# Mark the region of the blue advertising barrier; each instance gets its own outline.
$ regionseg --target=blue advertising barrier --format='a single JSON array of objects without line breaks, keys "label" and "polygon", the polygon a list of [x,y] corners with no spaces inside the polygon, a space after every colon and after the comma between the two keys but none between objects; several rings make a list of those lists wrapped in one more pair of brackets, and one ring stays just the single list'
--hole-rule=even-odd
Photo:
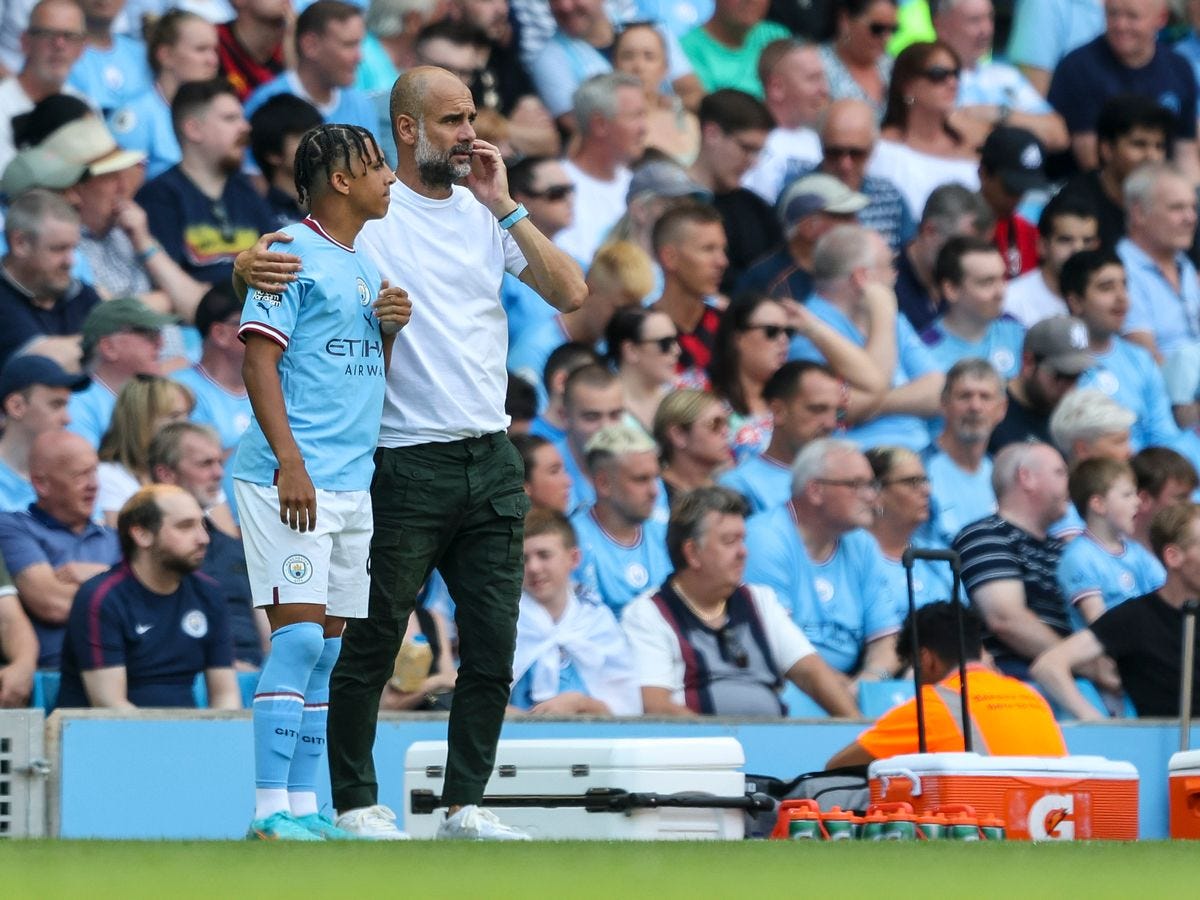
[{"label": "blue advertising barrier", "polygon": [[[48,747],[57,747],[58,796],[51,796],[51,833],[69,838],[148,839],[236,839],[242,837],[251,815],[253,792],[251,726],[248,713],[144,713],[135,718],[122,718],[119,714],[73,711],[53,714]],[[844,722],[790,720],[775,722],[716,720],[686,722],[642,719],[626,721],[507,721],[503,739],[551,739],[733,736],[744,746],[747,772],[785,777],[819,769],[832,754],[855,738],[864,725]],[[1146,839],[1167,837],[1167,761],[1178,745],[1178,726],[1169,721],[1144,721],[1063,725],[1070,752],[1132,762],[1140,772],[1140,836]],[[403,823],[408,811],[403,791],[405,753],[413,741],[446,739],[446,719],[386,714],[381,717],[375,751],[381,802],[394,808]],[[327,782],[319,789],[321,804],[328,811],[329,796]]]}]

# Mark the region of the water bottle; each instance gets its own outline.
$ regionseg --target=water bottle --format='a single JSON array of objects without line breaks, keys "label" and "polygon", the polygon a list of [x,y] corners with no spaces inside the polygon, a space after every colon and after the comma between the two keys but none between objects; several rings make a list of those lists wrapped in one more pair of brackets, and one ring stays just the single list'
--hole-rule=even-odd
[{"label": "water bottle", "polygon": [[393,674],[389,682],[394,689],[402,693],[411,693],[419,690],[429,674],[433,653],[427,639],[423,633],[418,632],[411,639],[403,642],[396,657]]}]

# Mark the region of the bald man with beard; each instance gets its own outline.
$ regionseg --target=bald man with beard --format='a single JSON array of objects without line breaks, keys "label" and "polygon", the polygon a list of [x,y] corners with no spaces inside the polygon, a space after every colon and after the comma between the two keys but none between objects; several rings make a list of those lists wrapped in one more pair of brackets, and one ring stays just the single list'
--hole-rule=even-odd
[{"label": "bald man with beard", "polygon": [[[505,270],[518,277],[563,313],[580,307],[587,292],[579,266],[541,234],[509,193],[505,166],[496,147],[475,137],[475,106],[469,90],[450,71],[422,66],[400,76],[391,93],[391,116],[399,159],[388,215],[363,227],[355,248],[367,253],[388,283],[405,289],[413,299],[413,321],[395,338],[372,491],[375,498],[369,616],[349,623],[331,683],[329,728],[330,770],[338,827],[368,839],[403,840],[392,811],[380,805],[372,755],[379,701],[423,581],[436,565],[456,600],[461,662],[448,731],[449,750],[442,799],[449,810],[438,837],[489,840],[528,840],[479,806],[491,772],[510,687],[516,619],[523,575],[523,517],[530,504],[523,490],[521,457],[507,439],[505,414],[507,329],[498,291]],[[236,260],[235,272],[253,288],[273,292],[295,276],[299,258],[265,249],[282,235],[272,233]]]}]

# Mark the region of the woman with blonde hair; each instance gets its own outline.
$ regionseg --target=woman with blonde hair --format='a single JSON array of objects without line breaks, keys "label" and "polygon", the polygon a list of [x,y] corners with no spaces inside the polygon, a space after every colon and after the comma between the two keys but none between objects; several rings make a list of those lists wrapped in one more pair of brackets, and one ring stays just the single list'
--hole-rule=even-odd
[{"label": "woman with blonde hair", "polygon": [[683,388],[669,392],[659,405],[653,420],[653,436],[660,449],[661,477],[666,490],[668,506],[672,506],[677,499],[695,488],[715,485],[714,476],[732,463],[732,457],[728,442],[729,416],[721,400],[709,392],[691,388]]},{"label": "woman with blonde hair", "polygon": [[149,445],[158,429],[169,422],[186,420],[194,409],[195,397],[189,388],[170,380],[152,375],[139,375],[127,382],[119,393],[110,424],[100,443],[99,458],[97,508],[110,526],[115,527],[118,513],[124,503],[142,486],[152,482],[149,466]]},{"label": "woman with blonde hair", "polygon": [[612,61],[614,70],[634,75],[642,82],[648,109],[646,146],[662,152],[684,166],[689,165],[695,160],[699,147],[700,133],[698,118],[684,107],[683,102],[670,86],[667,79],[669,70],[668,47],[662,34],[652,22],[642,21],[625,25],[617,35],[612,48]]}]

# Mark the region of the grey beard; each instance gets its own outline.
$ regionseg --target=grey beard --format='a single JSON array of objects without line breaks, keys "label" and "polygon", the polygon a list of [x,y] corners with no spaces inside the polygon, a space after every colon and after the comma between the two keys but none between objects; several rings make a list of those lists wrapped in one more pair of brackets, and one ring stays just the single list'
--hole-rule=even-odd
[{"label": "grey beard", "polygon": [[441,153],[431,146],[425,134],[423,121],[418,127],[418,134],[414,153],[418,176],[423,184],[431,188],[443,189],[450,188],[454,182],[466,177],[470,173],[471,167],[470,162],[456,164],[452,162],[453,152],[465,149],[457,146]]}]

